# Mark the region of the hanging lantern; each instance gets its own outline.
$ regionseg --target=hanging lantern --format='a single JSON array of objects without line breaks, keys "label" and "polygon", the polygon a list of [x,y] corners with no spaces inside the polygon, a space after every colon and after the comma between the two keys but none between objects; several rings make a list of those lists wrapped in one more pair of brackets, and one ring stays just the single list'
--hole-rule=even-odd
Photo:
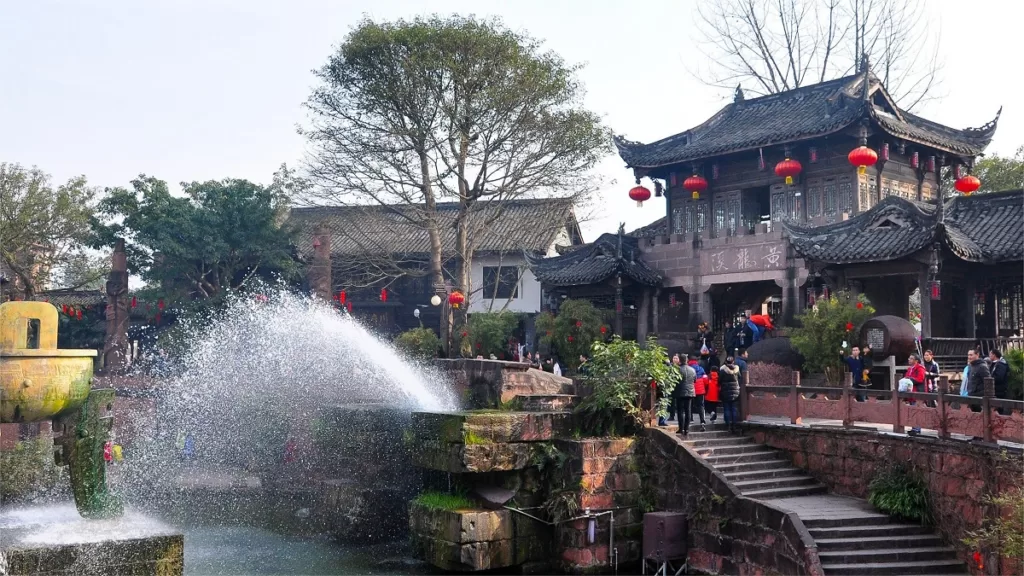
[{"label": "hanging lantern", "polygon": [[927,170],[932,173],[936,172],[936,157],[932,154],[928,159]]},{"label": "hanging lantern", "polygon": [[717,163],[713,163],[712,166],[712,179],[714,180],[718,180],[720,175],[719,166]]},{"label": "hanging lantern", "polygon": [[577,320],[575,324],[576,328],[581,328],[582,326],[582,322]]},{"label": "hanging lantern", "polygon": [[675,172],[674,172],[670,174],[670,188],[673,188],[677,186],[677,176]]},{"label": "hanging lantern", "polygon": [[636,202],[638,207],[642,207],[643,202],[650,199],[651,195],[650,190],[642,186],[638,185],[629,190],[629,197]]},{"label": "hanging lantern", "polygon": [[881,150],[881,160],[886,161],[890,160],[890,151],[888,143],[883,143]]},{"label": "hanging lantern", "polygon": [[875,165],[878,159],[877,153],[866,146],[862,145],[850,152],[848,158],[850,163],[858,168],[858,174],[865,174],[867,167]]},{"label": "hanging lantern", "polygon": [[162,298],[158,300],[157,306],[158,310],[162,310],[161,311],[165,308],[164,300]]},{"label": "hanging lantern", "polygon": [[911,154],[911,167],[917,170],[920,166],[920,161],[919,152],[916,151]]},{"label": "hanging lantern", "polygon": [[131,304],[130,304],[133,309],[137,307],[137,297],[133,296],[131,300]]},{"label": "hanging lantern", "polygon": [[962,165],[958,164],[957,163],[954,167],[954,178],[955,180],[959,180],[962,176]]},{"label": "hanging lantern", "polygon": [[863,302],[857,302],[856,307],[859,310],[864,308],[864,306]]},{"label": "hanging lantern", "polygon": [[380,292],[380,298],[382,302],[387,302],[388,293],[386,288],[382,288]]},{"label": "hanging lantern", "polygon": [[459,291],[455,289],[448,297],[449,304],[454,308],[457,309],[465,302],[465,298],[463,294]]},{"label": "hanging lantern", "polygon": [[430,304],[435,307],[440,305],[442,300],[440,296],[436,294],[435,294],[431,297],[430,301]]},{"label": "hanging lantern", "polygon": [[786,185],[793,185],[794,177],[800,174],[802,167],[800,163],[787,157],[786,159],[778,163],[775,168],[776,175],[785,178]]},{"label": "hanging lantern", "polygon": [[819,158],[818,155],[818,149],[815,147],[809,147],[809,159],[810,163],[817,163]]},{"label": "hanging lantern", "polygon": [[338,299],[339,303],[343,305],[346,304],[347,299],[347,295],[345,290],[341,290],[338,295]]},{"label": "hanging lantern", "polygon": [[346,305],[347,312],[351,314],[352,312],[352,302],[348,302]]},{"label": "hanging lantern", "polygon": [[845,327],[847,332],[849,332],[853,330],[854,326],[852,323],[848,322]]},{"label": "hanging lantern", "polygon": [[706,179],[696,174],[695,174],[684,180],[684,189],[690,192],[693,200],[699,199],[701,192],[705,191],[708,187],[708,183]]},{"label": "hanging lantern", "polygon": [[80,309],[78,309],[76,313],[76,316],[77,320],[82,320],[82,310]]},{"label": "hanging lantern", "polygon": [[567,338],[570,343],[574,341],[574,337],[571,335],[569,335],[568,338]]},{"label": "hanging lantern", "polygon": [[606,334],[607,332],[607,327],[603,325],[600,328],[600,333],[602,334]]},{"label": "hanging lantern", "polygon": [[941,300],[941,282],[938,280],[934,280],[929,283],[930,299],[933,300]]},{"label": "hanging lantern", "polygon": [[66,304],[62,304],[61,306],[61,310],[63,314],[67,315],[68,313],[68,307]]},{"label": "hanging lantern", "polygon": [[955,189],[965,195],[969,195],[979,189],[981,184],[980,180],[976,177],[968,174],[968,175],[958,178],[955,183]]}]

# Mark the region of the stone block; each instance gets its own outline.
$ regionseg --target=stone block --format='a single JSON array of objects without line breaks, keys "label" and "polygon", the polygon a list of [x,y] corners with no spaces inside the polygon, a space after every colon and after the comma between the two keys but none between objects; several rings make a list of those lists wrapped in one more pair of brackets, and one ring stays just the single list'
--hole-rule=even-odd
[{"label": "stone block", "polygon": [[430,508],[414,502],[409,507],[410,528],[415,533],[427,537],[460,544],[485,541],[507,540],[513,537],[513,525],[512,512],[505,510],[494,511],[486,510],[465,510],[455,511]]},{"label": "stone block", "polygon": [[533,449],[529,443],[495,443],[493,444],[449,444],[435,445],[427,444],[421,445],[419,450],[413,451],[413,464],[420,467],[454,473],[472,473],[520,470],[528,466]]}]

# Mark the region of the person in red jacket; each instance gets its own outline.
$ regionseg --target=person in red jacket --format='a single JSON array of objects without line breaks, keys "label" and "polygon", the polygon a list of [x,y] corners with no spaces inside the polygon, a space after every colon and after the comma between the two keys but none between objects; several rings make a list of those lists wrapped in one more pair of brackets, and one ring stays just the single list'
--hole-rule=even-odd
[{"label": "person in red jacket", "polygon": [[705,398],[705,411],[709,413],[710,424],[715,424],[717,417],[717,405],[719,401],[719,372],[718,367],[713,367],[710,373]]},{"label": "person in red jacket", "polygon": [[689,355],[688,364],[696,370],[697,377],[694,384],[694,388],[696,397],[693,402],[693,410],[696,410],[700,417],[701,431],[706,431],[705,410],[705,399],[709,378],[701,366],[695,355]]},{"label": "person in red jacket", "polygon": [[[908,361],[909,365],[904,377],[912,382],[912,392],[923,393],[927,376],[926,371],[916,354],[910,354]],[[914,435],[920,434],[921,430],[920,427],[913,427],[907,434]],[[917,402],[911,401],[910,404],[913,405]]]}]

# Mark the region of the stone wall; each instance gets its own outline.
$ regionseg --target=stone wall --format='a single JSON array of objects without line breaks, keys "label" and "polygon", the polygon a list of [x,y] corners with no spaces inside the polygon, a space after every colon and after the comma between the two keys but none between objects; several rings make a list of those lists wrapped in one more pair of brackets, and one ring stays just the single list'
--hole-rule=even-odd
[{"label": "stone wall", "polygon": [[[946,541],[958,549],[962,558],[979,574],[971,557],[974,553],[961,542],[968,531],[980,527],[983,519],[997,512],[988,508],[982,499],[987,494],[996,494],[1024,483],[1024,459],[1020,450],[959,441],[941,441],[935,438],[898,436],[869,429],[825,429],[748,423],[758,443],[789,451],[795,465],[807,471],[838,494],[867,498],[870,483],[879,468],[896,462],[908,464],[920,473],[930,488],[936,526]],[[993,551],[987,551],[986,574],[1021,574],[1021,565],[1003,558],[998,561]]]},{"label": "stone wall", "polygon": [[795,514],[740,495],[732,490],[724,476],[676,439],[671,433],[658,429],[648,429],[643,466],[650,476],[648,480],[656,498],[658,510],[685,512],[688,516],[688,546],[687,561],[690,568],[700,573],[717,574],[783,574],[820,575],[822,571],[815,544],[799,517]]},{"label": "stone wall", "polygon": [[460,398],[463,409],[489,409],[498,408],[518,396],[539,395],[563,395],[574,394],[574,387],[571,379],[534,369],[523,363],[474,359],[441,359],[435,361],[435,365],[447,374]]},{"label": "stone wall", "polygon": [[551,529],[541,523],[509,510],[447,510],[431,508],[420,503],[411,503],[409,511],[409,525],[413,555],[445,570],[460,571],[481,571],[508,567],[546,559],[550,555]]}]

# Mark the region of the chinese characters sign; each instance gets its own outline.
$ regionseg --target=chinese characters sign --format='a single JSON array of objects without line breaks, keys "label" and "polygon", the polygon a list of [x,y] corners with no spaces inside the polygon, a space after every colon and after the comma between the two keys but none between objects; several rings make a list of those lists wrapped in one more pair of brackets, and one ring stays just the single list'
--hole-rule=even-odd
[{"label": "chinese characters sign", "polygon": [[783,242],[774,243],[737,247],[723,247],[702,251],[701,256],[701,275],[759,271],[767,271],[785,268],[785,246]]}]

